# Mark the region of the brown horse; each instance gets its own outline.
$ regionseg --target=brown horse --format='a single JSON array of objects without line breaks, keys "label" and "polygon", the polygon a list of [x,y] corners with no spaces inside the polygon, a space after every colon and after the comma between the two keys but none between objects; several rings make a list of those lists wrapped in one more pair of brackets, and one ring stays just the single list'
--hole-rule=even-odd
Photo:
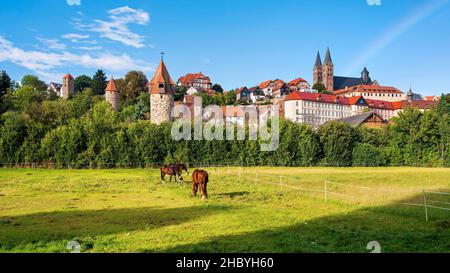
[{"label": "brown horse", "polygon": [[175,168],[179,171],[177,172],[180,172],[182,175],[183,171],[186,171],[187,175],[189,175],[189,172],[186,165],[184,164],[172,164],[170,166]]},{"label": "brown horse", "polygon": [[200,188],[202,195],[202,200],[204,200],[208,198],[207,187],[207,185],[209,181],[209,176],[207,172],[203,170],[195,170],[192,176],[192,182],[193,186],[192,195],[193,197],[196,196],[199,189]]},{"label": "brown horse", "polygon": [[172,182],[172,177],[175,176],[175,177],[181,185],[183,183],[183,179],[181,174],[182,173],[178,171],[178,169],[172,166],[169,166],[165,165],[160,168],[161,174],[161,178],[163,185],[165,182],[165,176],[168,175],[170,176],[170,182]]}]

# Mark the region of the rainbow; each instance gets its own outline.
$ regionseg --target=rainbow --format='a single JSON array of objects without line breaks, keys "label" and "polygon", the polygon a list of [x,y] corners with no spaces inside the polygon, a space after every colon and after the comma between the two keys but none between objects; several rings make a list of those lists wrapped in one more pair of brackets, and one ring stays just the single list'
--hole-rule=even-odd
[{"label": "rainbow", "polygon": [[430,16],[444,6],[449,3],[449,0],[428,0],[427,2],[419,7],[411,13],[396,24],[380,37],[372,43],[370,47],[364,50],[364,52],[357,58],[353,61],[347,70],[348,75],[364,66],[368,61],[381,51],[388,46],[400,36],[409,30],[414,26]]}]

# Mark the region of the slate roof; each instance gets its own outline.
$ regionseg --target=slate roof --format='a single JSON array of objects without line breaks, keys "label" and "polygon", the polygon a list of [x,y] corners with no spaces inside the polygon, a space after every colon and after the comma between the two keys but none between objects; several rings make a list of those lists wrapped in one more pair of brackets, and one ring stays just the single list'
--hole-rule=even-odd
[{"label": "slate roof", "polygon": [[351,87],[364,84],[363,80],[360,78],[351,77],[347,77],[335,76],[334,79],[334,89],[337,90],[344,89],[347,87]]},{"label": "slate roof", "polygon": [[350,126],[357,127],[364,123],[367,120],[375,116],[385,123],[387,122],[385,121],[384,121],[382,117],[377,114],[373,112],[367,112],[369,113],[365,113],[348,117],[336,120],[339,121],[344,122],[350,125]]}]

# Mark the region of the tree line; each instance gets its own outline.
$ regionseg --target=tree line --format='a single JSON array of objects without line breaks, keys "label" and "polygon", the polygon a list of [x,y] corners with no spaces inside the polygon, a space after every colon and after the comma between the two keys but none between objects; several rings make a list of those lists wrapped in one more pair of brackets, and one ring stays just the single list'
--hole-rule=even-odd
[{"label": "tree line", "polygon": [[[261,140],[253,141],[174,141],[171,137],[171,124],[154,125],[147,120],[150,109],[148,95],[145,89],[135,90],[131,88],[121,93],[121,110],[116,113],[100,94],[94,92],[91,87],[86,87],[68,100],[58,98],[46,92],[46,86],[36,77],[25,76],[19,85],[11,81],[5,72],[0,72],[0,114],[0,164],[7,165],[12,164],[33,163],[44,164],[51,163],[58,167],[86,168],[135,167],[176,162],[187,162],[194,165],[203,164],[267,165],[274,166],[415,166],[446,167],[450,166],[450,96],[443,96],[437,108],[424,112],[414,109],[407,109],[392,121],[391,125],[381,128],[352,127],[342,122],[330,122],[316,130],[307,125],[295,124],[285,120],[280,121],[280,144],[278,150],[271,152],[260,152]],[[137,81],[140,86],[148,81],[142,75],[134,74],[131,79],[121,79],[127,83]]]}]

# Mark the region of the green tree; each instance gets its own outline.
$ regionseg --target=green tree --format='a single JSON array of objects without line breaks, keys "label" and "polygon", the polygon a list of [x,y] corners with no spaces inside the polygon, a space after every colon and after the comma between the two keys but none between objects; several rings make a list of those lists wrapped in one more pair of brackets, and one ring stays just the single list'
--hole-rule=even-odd
[{"label": "green tree", "polygon": [[322,93],[327,90],[326,89],[325,85],[319,82],[315,84],[314,83],[313,89],[318,90],[319,93]]},{"label": "green tree", "polygon": [[345,123],[339,122],[329,122],[322,126],[319,130],[320,142],[323,148],[323,153],[324,155],[323,160],[325,165],[332,166],[336,166],[340,167],[345,166],[351,166],[352,162],[353,138],[353,132],[351,127]]},{"label": "green tree", "polygon": [[214,92],[217,93],[223,93],[224,91],[221,85],[219,84],[215,84],[212,86],[212,90],[216,91]]},{"label": "green tree", "polygon": [[177,101],[183,101],[187,90],[186,87],[181,86],[177,86],[175,87],[174,100]]},{"label": "green tree", "polygon": [[106,75],[103,71],[104,70],[98,70],[93,77],[91,87],[95,95],[104,95],[107,83],[106,78],[107,80]]},{"label": "green tree", "polygon": [[25,75],[22,79],[21,81],[21,85],[25,87],[26,86],[28,86],[39,92],[43,92],[47,90],[47,86],[45,82],[40,80],[37,76],[31,75]]},{"label": "green tree", "polygon": [[352,157],[353,162],[353,166],[358,167],[375,167],[386,166],[388,162],[386,157],[381,148],[375,147],[369,144],[365,143],[360,143],[354,146]]},{"label": "green tree", "polygon": [[82,75],[75,78],[74,82],[75,90],[75,94],[83,92],[86,88],[91,88],[92,82],[92,81],[91,77],[84,75]]},{"label": "green tree", "polygon": [[4,105],[4,97],[11,88],[12,87],[12,83],[10,78],[6,71],[0,71],[0,114],[4,112],[4,109],[8,108]]},{"label": "green tree", "polygon": [[230,90],[232,91],[225,92],[223,93],[225,105],[235,105],[236,103],[236,95],[235,90]]},{"label": "green tree", "polygon": [[441,98],[437,107],[437,110],[440,115],[447,114],[449,114],[450,116],[450,102],[449,102],[444,94],[442,94]]},{"label": "green tree", "polygon": [[120,81],[120,94],[122,102],[126,105],[130,105],[135,103],[137,98],[142,94],[148,93],[147,89],[147,85],[148,81],[144,73],[139,71],[129,71],[125,76],[122,83]]}]

